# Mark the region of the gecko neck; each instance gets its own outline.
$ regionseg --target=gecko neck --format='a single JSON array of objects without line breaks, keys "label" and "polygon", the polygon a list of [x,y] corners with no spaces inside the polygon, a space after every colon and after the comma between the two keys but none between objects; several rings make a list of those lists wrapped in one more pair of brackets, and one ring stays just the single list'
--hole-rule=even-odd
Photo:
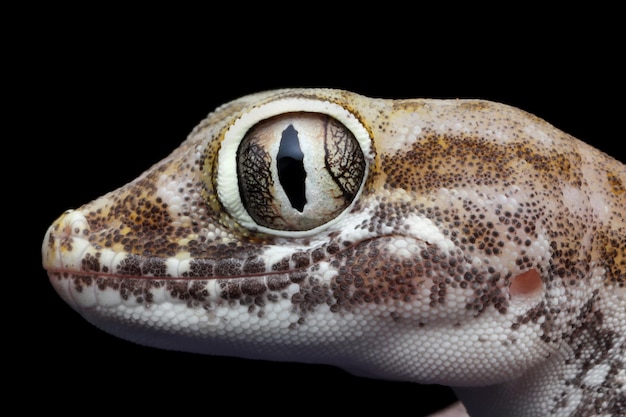
[{"label": "gecko neck", "polygon": [[491,417],[529,417],[544,416],[557,417],[623,415],[626,411],[626,393],[623,388],[623,361],[624,337],[620,345],[616,346],[611,355],[591,363],[581,360],[580,355],[568,349],[554,355],[544,362],[531,369],[516,379],[495,385],[480,387],[453,387],[454,391],[465,406],[470,416]]},{"label": "gecko neck", "polygon": [[[550,387],[555,386],[556,378],[550,377],[558,373],[559,367],[556,360],[550,360],[547,364],[543,364],[528,372],[517,379],[500,384],[480,387],[453,387],[454,391],[465,406],[470,416],[493,417],[500,416],[518,417],[550,415],[551,401],[550,397],[554,391]],[[568,414],[557,414],[560,416]]]}]

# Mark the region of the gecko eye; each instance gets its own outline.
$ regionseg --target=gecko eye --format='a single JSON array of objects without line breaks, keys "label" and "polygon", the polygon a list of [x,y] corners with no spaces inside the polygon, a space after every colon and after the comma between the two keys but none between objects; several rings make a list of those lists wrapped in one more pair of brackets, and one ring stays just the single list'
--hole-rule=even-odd
[{"label": "gecko eye", "polygon": [[351,204],[360,188],[365,174],[365,158],[354,135],[340,123],[326,115],[307,113],[290,113],[262,121],[247,132],[238,148],[237,157],[237,177],[242,202],[248,213],[257,224],[273,229],[295,231],[310,230],[332,220]]},{"label": "gecko eye", "polygon": [[350,129],[343,123],[327,113],[304,111],[293,111],[262,118],[243,130],[231,127],[224,137],[218,163],[218,196],[230,214],[242,225],[250,229],[282,235],[305,235],[323,227],[339,217],[354,201],[361,189],[368,170],[369,135],[350,113],[351,118],[342,113],[347,122],[358,127]]}]

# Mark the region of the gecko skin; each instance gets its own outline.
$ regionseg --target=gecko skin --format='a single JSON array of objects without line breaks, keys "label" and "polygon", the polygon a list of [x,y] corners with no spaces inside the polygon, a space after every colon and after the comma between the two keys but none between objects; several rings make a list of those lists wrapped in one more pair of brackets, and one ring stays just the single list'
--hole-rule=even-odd
[{"label": "gecko skin", "polygon": [[134,181],[75,210],[69,210],[51,225],[43,243],[43,263],[58,294],[91,323],[117,336],[150,346],[215,355],[330,364],[367,377],[451,385],[472,416],[617,416],[626,414],[626,166],[526,112],[500,104],[476,100],[376,100],[345,91],[318,89],[286,89],[250,95],[219,107],[195,128],[181,146]]}]

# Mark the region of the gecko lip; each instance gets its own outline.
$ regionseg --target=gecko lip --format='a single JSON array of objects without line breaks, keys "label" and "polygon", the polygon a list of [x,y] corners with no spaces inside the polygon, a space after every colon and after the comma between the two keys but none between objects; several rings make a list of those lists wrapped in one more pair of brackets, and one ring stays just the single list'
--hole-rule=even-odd
[{"label": "gecko lip", "polygon": [[188,255],[167,257],[144,256],[94,244],[89,237],[95,232],[86,215],[79,210],[67,210],[51,225],[46,233],[42,247],[43,266],[55,291],[74,309],[81,312],[98,307],[110,307],[122,304],[135,305],[134,300],[141,299],[146,302],[181,302],[189,298],[202,301],[207,298],[206,294],[213,296],[220,293],[220,287],[225,285],[224,281],[251,278],[264,280],[269,289],[288,286],[292,281],[298,281],[303,269],[315,261],[309,260],[305,266],[302,260],[292,262],[280,268],[271,268],[291,252],[281,249],[273,256],[265,256],[261,265],[246,264],[246,260],[229,257],[222,259],[218,258],[194,259]]}]

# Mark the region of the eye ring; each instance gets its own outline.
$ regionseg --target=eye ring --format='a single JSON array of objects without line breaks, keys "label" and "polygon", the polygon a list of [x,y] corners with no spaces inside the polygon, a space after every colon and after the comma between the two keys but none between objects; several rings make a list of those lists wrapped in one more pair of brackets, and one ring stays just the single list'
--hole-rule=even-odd
[{"label": "eye ring", "polygon": [[[289,97],[269,102],[253,108],[236,120],[224,134],[217,160],[217,175],[216,182],[218,198],[226,210],[235,221],[246,229],[281,236],[299,237],[313,235],[337,222],[354,203],[360,194],[369,170],[369,165],[373,159],[370,136],[368,132],[355,115],[340,105],[327,101],[296,97]],[[342,125],[354,138],[363,155],[364,163],[363,178],[354,197],[338,214],[319,225],[314,225],[306,230],[282,230],[261,224],[254,219],[244,205],[239,184],[238,169],[238,156],[240,145],[250,130],[260,123],[278,116],[297,113],[325,115]]]}]

